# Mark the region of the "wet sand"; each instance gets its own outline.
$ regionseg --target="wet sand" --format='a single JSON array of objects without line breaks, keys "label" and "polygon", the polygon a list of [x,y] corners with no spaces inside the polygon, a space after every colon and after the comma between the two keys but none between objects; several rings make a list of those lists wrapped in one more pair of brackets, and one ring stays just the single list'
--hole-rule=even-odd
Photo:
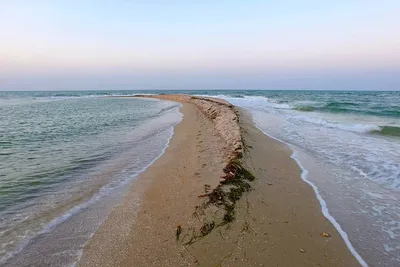
[{"label": "wet sand", "polygon": [[[301,180],[299,168],[290,157],[291,151],[282,144],[266,136],[253,126],[250,116],[245,111],[235,112],[233,107],[224,103],[216,103],[183,97],[159,96],[165,99],[179,101],[184,104],[181,110],[184,116],[181,122],[175,128],[175,132],[165,153],[135,182],[122,203],[117,207],[88,243],[78,266],[359,266],[330,222],[322,215],[319,204],[311,187]],[[249,183],[252,189],[246,193],[235,203],[235,219],[229,223],[219,223],[221,207],[211,206],[198,213],[198,208],[204,206],[207,197],[198,197],[208,193],[219,185],[222,176],[226,175],[223,170],[227,162],[243,154],[242,164],[255,175],[255,180]],[[199,236],[206,222],[216,222],[216,226]],[[321,233],[328,233],[330,237],[323,237]],[[235,132],[239,129],[239,136]]]}]

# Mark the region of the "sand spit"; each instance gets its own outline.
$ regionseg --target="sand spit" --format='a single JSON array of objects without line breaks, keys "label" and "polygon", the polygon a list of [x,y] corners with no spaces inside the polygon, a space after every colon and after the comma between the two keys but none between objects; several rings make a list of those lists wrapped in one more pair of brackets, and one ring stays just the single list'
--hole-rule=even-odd
[{"label": "sand spit", "polygon": [[118,206],[85,247],[79,266],[358,266],[357,262],[348,250],[337,231],[322,214],[317,200],[311,188],[301,180],[299,167],[290,157],[291,151],[284,145],[266,136],[254,127],[250,115],[221,100],[180,95],[161,95],[149,97],[180,102],[184,104],[180,111],[184,114],[182,121],[175,128],[175,133],[166,151],[133,185],[123,202]]},{"label": "sand spit", "polygon": [[190,103],[196,105],[204,114],[207,118],[211,119],[214,124],[214,127],[219,134],[225,141],[232,151],[231,154],[231,158],[234,158],[243,153],[243,144],[241,138],[240,128],[238,124],[238,117],[234,109],[234,106],[226,101],[219,99],[204,97],[200,97],[185,95],[148,95],[142,96],[138,95],[137,97],[143,97],[161,99],[179,102]]}]

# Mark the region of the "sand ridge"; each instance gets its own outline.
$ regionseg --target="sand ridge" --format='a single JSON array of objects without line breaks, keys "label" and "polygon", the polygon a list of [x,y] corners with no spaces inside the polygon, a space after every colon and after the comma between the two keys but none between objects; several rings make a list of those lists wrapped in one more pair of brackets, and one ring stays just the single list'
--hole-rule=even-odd
[{"label": "sand ridge", "polygon": [[232,151],[230,157],[234,158],[243,152],[243,144],[241,138],[240,128],[238,124],[238,116],[235,111],[233,105],[221,99],[183,95],[175,94],[177,95],[139,95],[136,97],[143,97],[161,99],[179,102],[190,103],[196,105],[204,114],[207,118],[211,119],[214,124],[214,127],[219,134],[225,141]]}]

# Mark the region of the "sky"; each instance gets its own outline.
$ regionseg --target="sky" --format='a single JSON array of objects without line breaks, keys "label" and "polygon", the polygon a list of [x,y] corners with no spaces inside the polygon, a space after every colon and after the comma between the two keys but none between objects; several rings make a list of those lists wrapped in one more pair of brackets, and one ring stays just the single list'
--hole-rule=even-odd
[{"label": "sky", "polygon": [[302,89],[357,90],[400,90],[400,0],[338,0],[334,1],[316,0],[288,0],[284,1],[238,0],[121,0],[117,1],[95,0],[0,0],[0,90],[88,90],[155,89]]}]

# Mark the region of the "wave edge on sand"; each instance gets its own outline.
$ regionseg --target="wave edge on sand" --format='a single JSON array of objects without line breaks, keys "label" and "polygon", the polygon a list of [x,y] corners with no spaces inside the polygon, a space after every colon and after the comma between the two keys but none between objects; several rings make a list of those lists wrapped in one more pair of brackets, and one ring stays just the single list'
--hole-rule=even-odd
[{"label": "wave edge on sand", "polygon": [[[346,232],[342,228],[335,218],[329,213],[329,210],[325,201],[320,194],[318,187],[307,178],[308,174],[308,170],[304,168],[300,160],[296,156],[296,152],[292,150],[292,153],[290,157],[294,160],[299,167],[301,171],[301,175],[300,176],[302,180],[312,187],[313,191],[314,191],[315,195],[319,202],[321,207],[321,211],[325,218],[329,220],[339,233],[344,241],[349,250],[357,260],[362,267],[367,267],[368,265],[355,249],[351,243]],[[285,142],[266,133],[258,126],[254,120],[253,121],[254,125],[264,134],[269,137],[281,143],[291,147],[291,145]]]}]

